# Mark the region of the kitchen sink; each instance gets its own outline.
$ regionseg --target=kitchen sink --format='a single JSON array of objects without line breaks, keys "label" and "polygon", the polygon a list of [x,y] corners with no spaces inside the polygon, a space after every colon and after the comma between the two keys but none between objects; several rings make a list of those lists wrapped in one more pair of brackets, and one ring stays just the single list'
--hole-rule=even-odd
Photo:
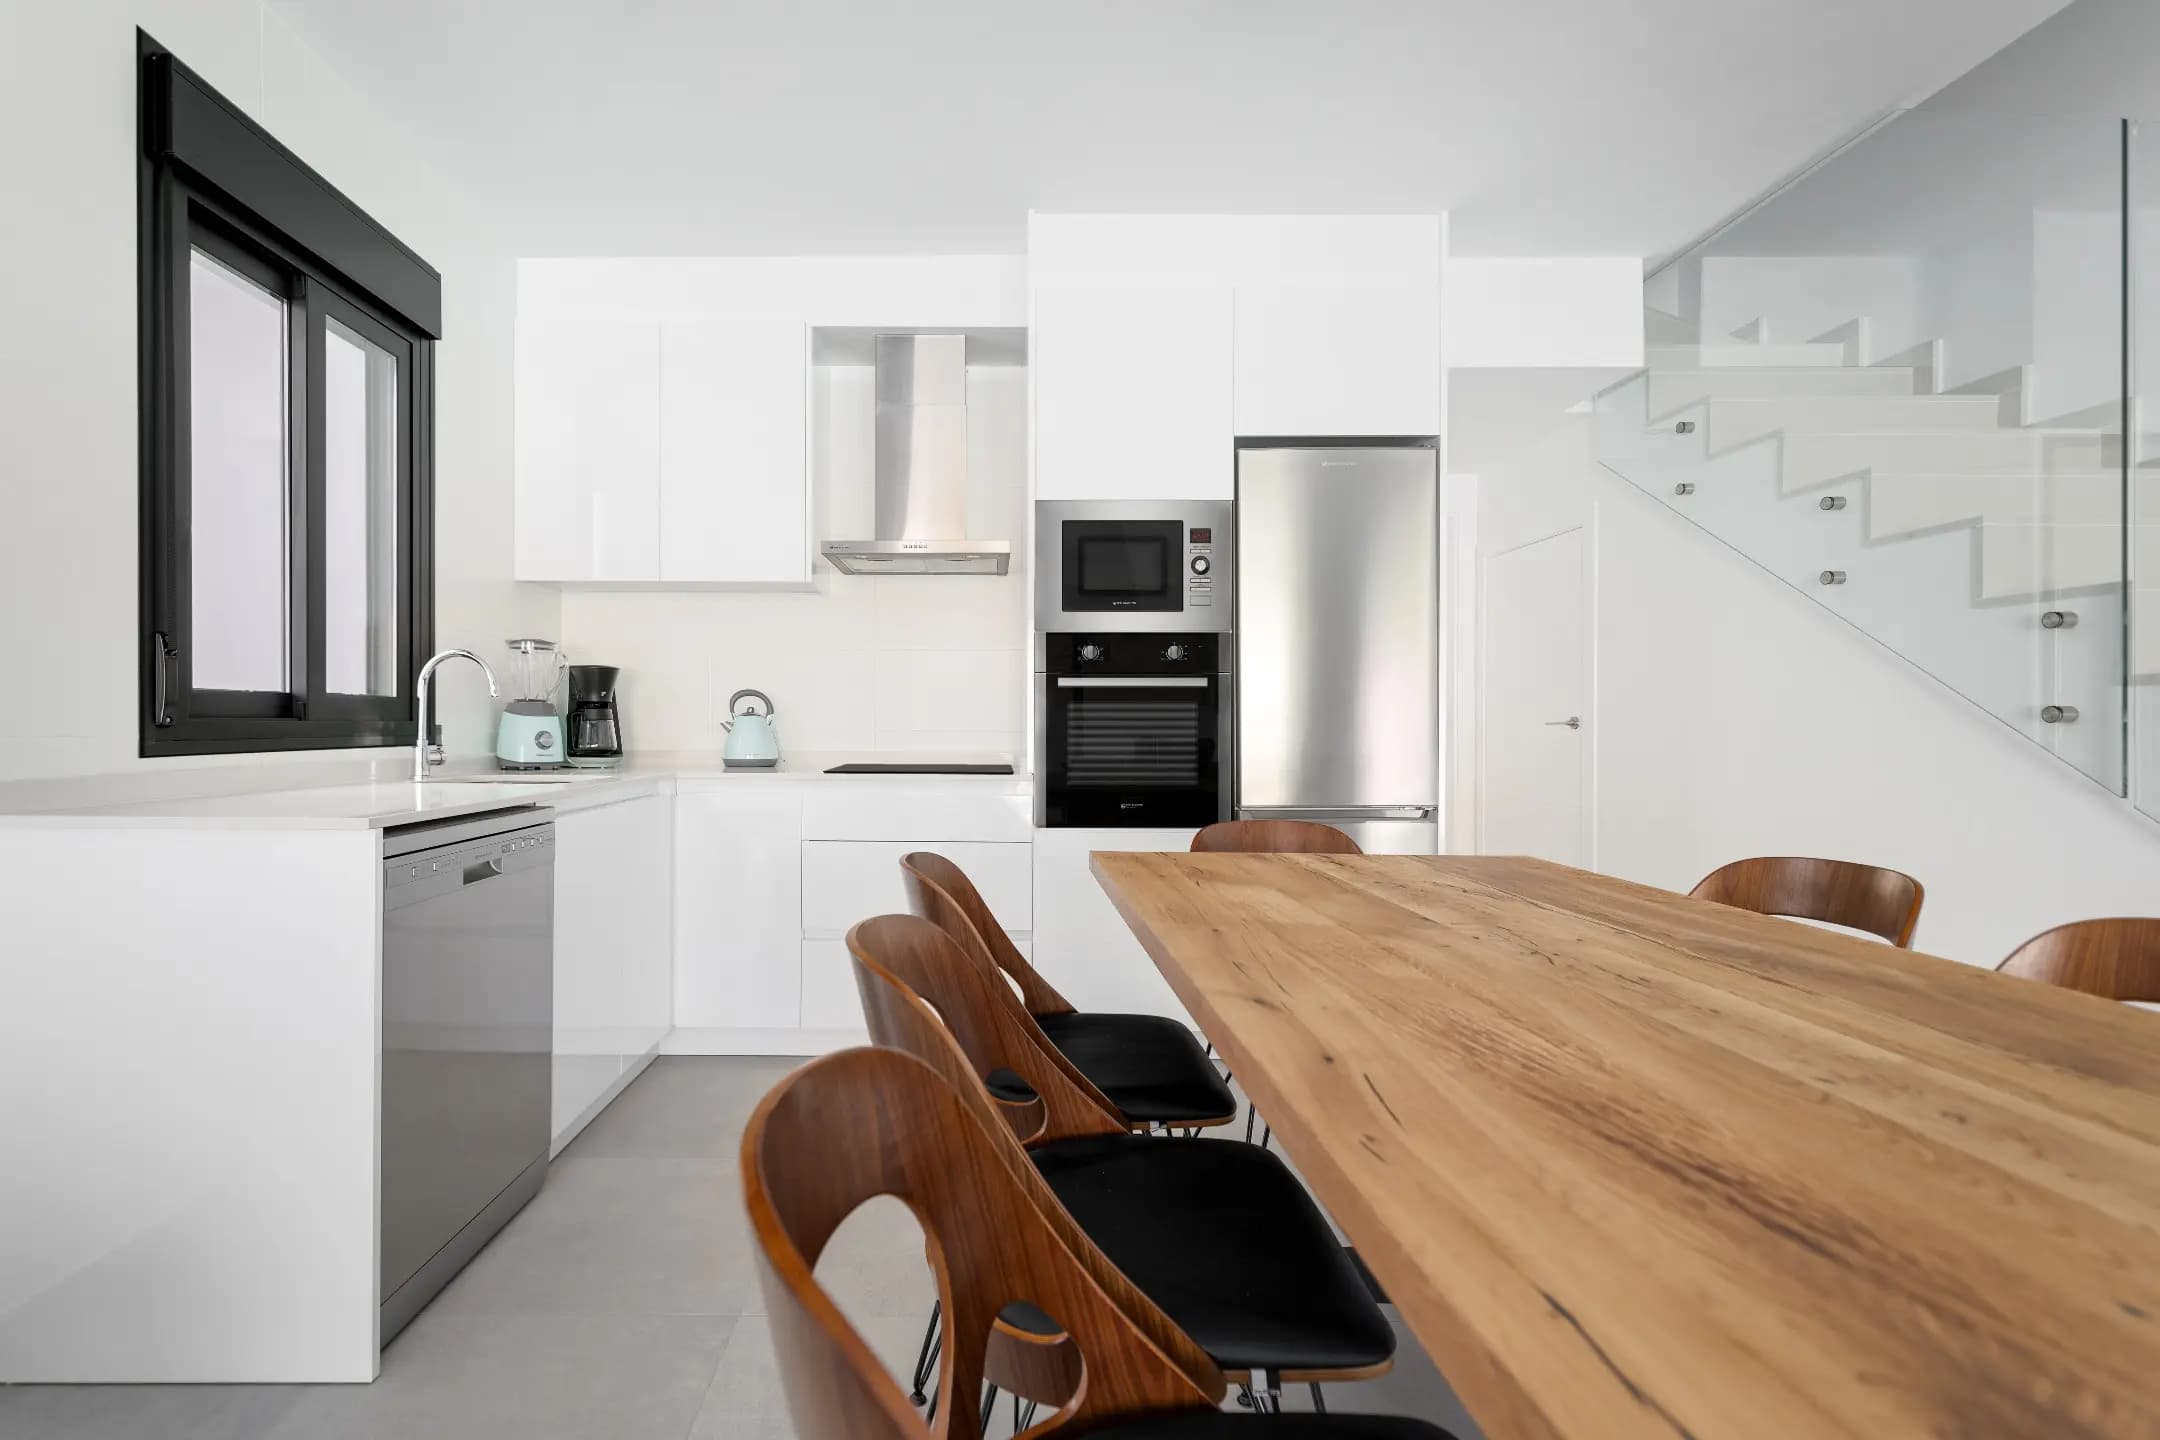
[{"label": "kitchen sink", "polygon": [[574,783],[584,776],[573,774],[547,773],[548,774],[503,772],[498,774],[477,776],[431,777],[426,783],[433,784],[496,785],[502,784],[521,785],[546,785]]}]

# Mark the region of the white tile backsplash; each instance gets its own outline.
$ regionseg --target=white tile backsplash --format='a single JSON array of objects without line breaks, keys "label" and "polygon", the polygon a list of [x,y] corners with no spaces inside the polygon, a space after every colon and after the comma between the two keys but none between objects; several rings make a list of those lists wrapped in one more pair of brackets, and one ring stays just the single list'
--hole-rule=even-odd
[{"label": "white tile backsplash", "polygon": [[[851,577],[819,564],[813,590],[783,592],[628,592],[568,590],[562,596],[563,643],[574,662],[618,665],[627,744],[634,750],[712,750],[723,745],[727,698],[737,690],[754,687],[773,698],[782,751],[1023,752],[1028,661],[1026,556],[1016,552],[1013,572],[1003,577]],[[818,538],[851,538],[871,532],[870,384],[868,367],[819,367],[814,385]],[[1025,371],[970,372],[971,530],[1025,547]]]}]

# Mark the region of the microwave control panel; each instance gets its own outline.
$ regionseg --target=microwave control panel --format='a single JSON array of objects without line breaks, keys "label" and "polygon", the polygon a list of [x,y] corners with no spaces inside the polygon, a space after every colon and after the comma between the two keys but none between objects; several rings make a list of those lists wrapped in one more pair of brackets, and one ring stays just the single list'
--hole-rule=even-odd
[{"label": "microwave control panel", "polygon": [[1215,563],[1214,528],[1210,527],[1188,527],[1185,574],[1187,605],[1193,607],[1211,607],[1214,602],[1214,576]]}]

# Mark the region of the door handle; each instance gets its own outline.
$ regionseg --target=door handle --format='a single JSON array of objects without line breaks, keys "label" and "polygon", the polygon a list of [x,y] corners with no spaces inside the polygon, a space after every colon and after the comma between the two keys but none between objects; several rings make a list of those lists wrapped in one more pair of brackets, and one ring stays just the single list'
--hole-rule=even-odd
[{"label": "door handle", "polygon": [[1580,730],[1582,721],[1579,716],[1572,716],[1562,720],[1543,722],[1548,727],[1564,726],[1572,730]]},{"label": "door handle", "polygon": [[501,875],[503,871],[503,863],[499,857],[493,857],[487,860],[465,867],[462,873],[462,885],[468,886]]}]

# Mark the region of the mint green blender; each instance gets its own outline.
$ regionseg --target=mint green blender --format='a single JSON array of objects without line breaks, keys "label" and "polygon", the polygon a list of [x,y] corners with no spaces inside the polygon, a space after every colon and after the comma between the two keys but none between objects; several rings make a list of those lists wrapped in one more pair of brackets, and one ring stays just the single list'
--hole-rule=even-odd
[{"label": "mint green blender", "polygon": [[566,763],[563,722],[555,697],[568,660],[552,640],[524,638],[506,641],[513,655],[509,676],[513,697],[499,720],[496,754],[499,768],[510,772],[558,769]]}]

